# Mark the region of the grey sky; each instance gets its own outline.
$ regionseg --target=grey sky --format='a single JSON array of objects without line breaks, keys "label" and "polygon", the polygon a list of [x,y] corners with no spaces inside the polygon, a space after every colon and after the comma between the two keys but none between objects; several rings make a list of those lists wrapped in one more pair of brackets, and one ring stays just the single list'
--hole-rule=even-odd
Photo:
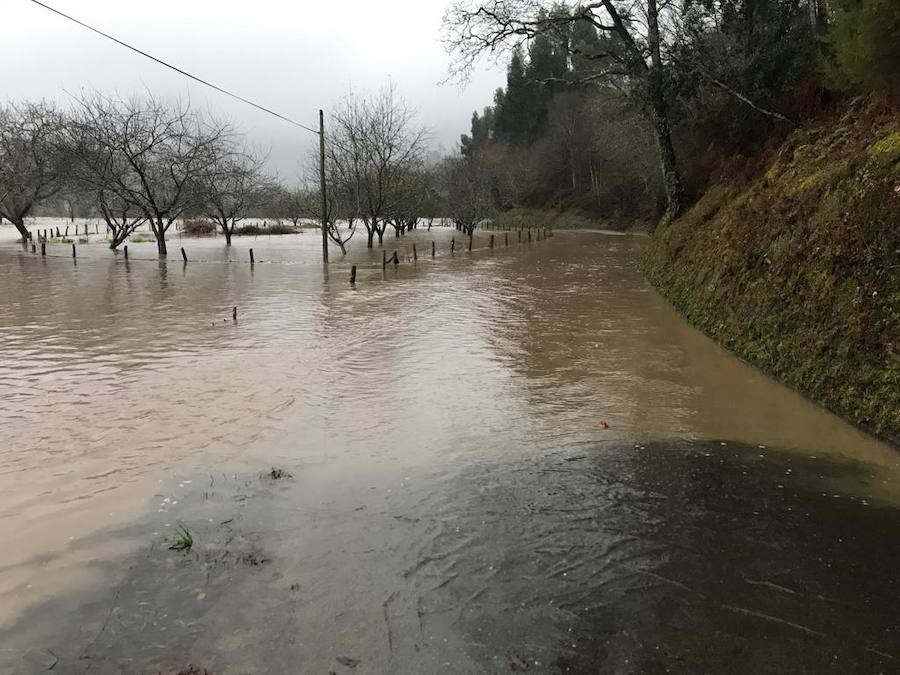
[{"label": "grey sky", "polygon": [[[308,125],[315,126],[317,112],[350,91],[368,92],[392,80],[406,100],[418,110],[420,121],[433,130],[434,143],[450,149],[468,128],[471,111],[490,103],[494,89],[504,83],[503,70],[486,66],[478,70],[466,90],[438,83],[446,76],[448,59],[440,43],[440,23],[447,0],[244,0],[43,0],[54,7],[191,72]],[[313,146],[314,136],[199,85],[26,0],[0,0],[0,80],[5,98],[44,98],[61,101],[87,87],[128,94],[146,89],[163,96],[181,96],[233,120],[256,145],[270,151],[270,165],[286,179],[292,179]]]}]

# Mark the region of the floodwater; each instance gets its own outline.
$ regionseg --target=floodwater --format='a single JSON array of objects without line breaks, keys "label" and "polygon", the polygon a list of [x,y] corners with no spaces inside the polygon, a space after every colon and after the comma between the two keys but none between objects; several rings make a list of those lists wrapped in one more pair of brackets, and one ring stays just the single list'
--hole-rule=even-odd
[{"label": "floodwater", "polygon": [[[220,239],[170,240],[170,261],[157,262],[153,243],[129,245],[130,260],[107,251],[99,236],[77,247],[50,245],[45,259],[13,243],[7,224],[0,246],[0,543],[0,674],[12,673],[322,673],[871,673],[900,671],[900,455],[727,354],[683,322],[639,275],[641,237],[561,232],[530,244],[480,231],[470,254],[454,230],[435,228],[384,242],[402,261],[382,272],[380,250],[366,252],[360,239],[324,273],[317,234],[239,239],[228,252]],[[180,525],[194,537],[190,552],[169,550]],[[350,263],[361,266],[355,288],[348,283]]]}]

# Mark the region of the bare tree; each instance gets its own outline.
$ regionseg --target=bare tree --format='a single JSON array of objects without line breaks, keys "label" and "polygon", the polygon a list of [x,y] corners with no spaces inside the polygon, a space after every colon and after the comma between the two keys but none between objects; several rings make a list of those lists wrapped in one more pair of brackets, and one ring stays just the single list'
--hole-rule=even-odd
[{"label": "bare tree", "polygon": [[442,192],[445,212],[459,228],[471,236],[479,223],[492,215],[496,209],[490,191],[488,173],[483,164],[474,158],[460,155],[453,155],[445,158],[440,168],[442,183]]},{"label": "bare tree", "polygon": [[31,235],[23,222],[36,204],[53,196],[60,190],[65,169],[65,156],[61,144],[62,116],[57,110],[45,103],[25,103],[0,106],[0,203],[0,214],[14,225],[26,241]]},{"label": "bare tree", "polygon": [[[167,255],[166,233],[171,226],[192,204],[196,197],[192,188],[218,155],[217,147],[233,136],[230,126],[201,114],[184,104],[169,105],[152,97],[123,99],[94,94],[80,99],[73,124],[74,145],[81,180],[106,194],[133,206],[145,215],[157,242],[158,251],[161,256]],[[100,162],[94,161],[98,156],[104,159]]]},{"label": "bare tree", "polygon": [[114,250],[142,225],[147,221],[147,216],[129,201],[120,197],[116,193],[99,189],[96,193],[96,205],[110,233],[110,241],[109,248]]},{"label": "bare tree", "polygon": [[[356,195],[347,192],[346,186],[334,172],[326,176],[326,184],[330,187],[326,192],[327,211],[324,218],[327,228],[326,233],[329,239],[340,248],[343,255],[347,254],[347,245],[355,234],[359,217],[357,212]],[[305,181],[309,187],[305,189],[296,188],[301,206],[301,214],[317,223],[322,223],[321,204],[321,195],[318,185],[319,180],[318,153],[310,159],[307,166]],[[341,222],[346,223],[346,227],[341,227]],[[327,167],[333,169],[332,164]]]},{"label": "bare tree", "polygon": [[429,176],[424,169],[418,168],[414,170],[408,171],[398,177],[397,185],[388,208],[387,222],[394,228],[395,236],[399,237],[408,231],[414,229],[420,217],[424,212],[430,189]]},{"label": "bare tree", "polygon": [[205,162],[206,166],[200,171],[195,183],[199,209],[219,226],[226,239],[226,245],[230,246],[232,237],[236,224],[248,216],[252,209],[262,204],[268,183],[262,171],[263,160],[245,149],[240,148],[232,143],[223,142],[208,149],[212,156]]},{"label": "bare tree", "polygon": [[[677,25],[677,4],[666,0],[602,0],[580,4],[570,8],[563,6],[552,7],[540,0],[460,0],[450,7],[445,16],[445,47],[455,56],[450,75],[465,78],[481,54],[514,49],[539,35],[549,35],[569,50],[570,55],[596,61],[600,65],[581,81],[615,81],[620,86],[628,87],[641,103],[652,122],[667,201],[664,223],[674,218],[683,208],[683,188],[672,139],[667,83],[668,55],[671,33],[664,28]],[[601,41],[602,51],[581,55],[567,38],[573,25],[580,21],[586,21],[602,34],[613,39]]]},{"label": "bare tree", "polygon": [[327,146],[328,173],[334,177],[342,192],[355,202],[355,211],[364,223],[367,233],[367,247],[372,248],[375,235],[381,245],[391,204],[401,187],[404,175],[421,164],[428,137],[426,130],[416,125],[414,112],[399,98],[394,87],[389,85],[373,96],[366,98],[351,96],[345,97],[332,117],[331,132]]}]

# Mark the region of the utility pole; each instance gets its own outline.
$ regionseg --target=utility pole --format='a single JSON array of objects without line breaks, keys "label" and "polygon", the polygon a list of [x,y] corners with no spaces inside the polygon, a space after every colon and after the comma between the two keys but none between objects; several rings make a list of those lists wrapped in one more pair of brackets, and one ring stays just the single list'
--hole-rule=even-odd
[{"label": "utility pole", "polygon": [[321,201],[321,222],[322,236],[323,262],[328,264],[328,240],[327,229],[328,225],[327,202],[325,167],[325,147],[324,124],[324,115],[323,110],[319,109],[319,158]]}]

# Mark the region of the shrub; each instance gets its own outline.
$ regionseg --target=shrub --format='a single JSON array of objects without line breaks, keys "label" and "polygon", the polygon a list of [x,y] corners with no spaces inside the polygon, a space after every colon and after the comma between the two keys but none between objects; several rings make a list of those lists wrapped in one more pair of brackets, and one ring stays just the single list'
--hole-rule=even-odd
[{"label": "shrub", "polygon": [[185,219],[182,224],[182,233],[188,236],[207,236],[215,234],[217,227],[215,223],[209,220],[197,218]]},{"label": "shrub", "polygon": [[235,228],[234,234],[240,236],[273,235],[296,234],[299,230],[291,225],[275,224],[270,226],[264,227],[257,225],[245,225]]}]

